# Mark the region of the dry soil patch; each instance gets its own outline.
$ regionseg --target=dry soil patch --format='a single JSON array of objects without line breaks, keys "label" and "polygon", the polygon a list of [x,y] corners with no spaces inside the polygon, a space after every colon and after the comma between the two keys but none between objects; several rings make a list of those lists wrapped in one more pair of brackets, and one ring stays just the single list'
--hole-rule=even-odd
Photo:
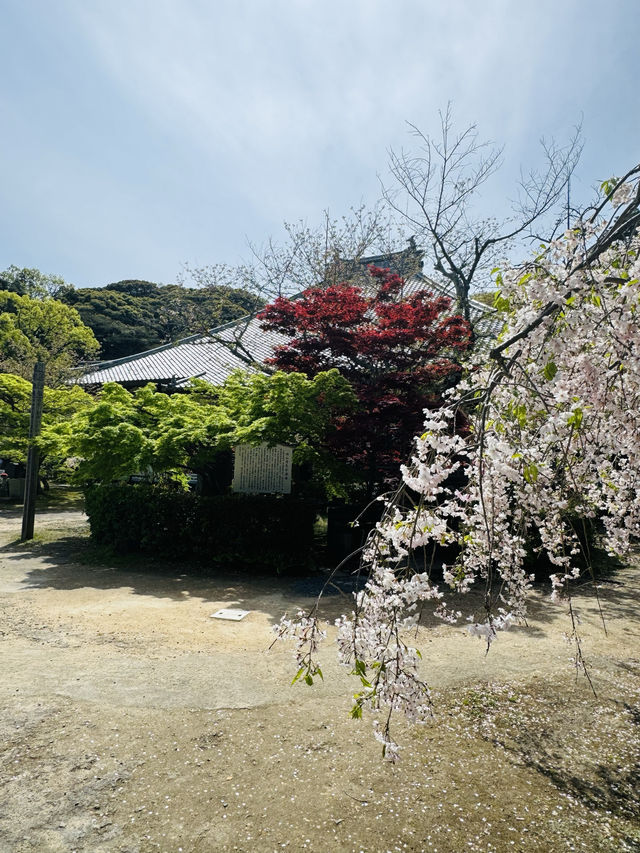
[{"label": "dry soil patch", "polygon": [[[460,627],[426,624],[419,633],[425,673],[435,693],[435,719],[417,730],[399,726],[404,759],[395,767],[382,762],[368,722],[349,720],[351,680],[326,649],[323,684],[291,686],[291,650],[280,646],[269,651],[271,628],[283,614],[312,602],[299,579],[252,577],[231,571],[208,578],[174,567],[136,564],[135,570],[84,562],[86,522],[79,512],[56,512],[37,517],[44,543],[18,548],[19,518],[0,509],[0,644],[1,662],[0,852],[63,851],[138,853],[189,851],[365,851],[640,850],[638,790],[640,746],[640,646],[638,568],[629,568],[599,590],[608,626],[604,635],[593,589],[578,594],[583,644],[598,697],[594,698],[585,679],[572,676],[565,612],[544,603],[545,591],[535,592],[530,623],[500,638],[489,654]],[[209,618],[220,607],[238,607],[251,611],[243,622],[221,622]],[[350,602],[329,598],[327,616],[331,620]]]}]

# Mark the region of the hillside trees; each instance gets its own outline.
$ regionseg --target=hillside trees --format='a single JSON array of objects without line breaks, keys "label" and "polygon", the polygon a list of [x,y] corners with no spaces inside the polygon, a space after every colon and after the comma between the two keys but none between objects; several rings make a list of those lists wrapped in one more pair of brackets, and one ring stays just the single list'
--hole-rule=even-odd
[{"label": "hillside trees", "polygon": [[79,362],[90,358],[98,352],[99,345],[90,329],[84,325],[78,313],[72,308],[52,298],[36,298],[7,291],[0,291],[0,370],[27,378],[31,378],[35,361],[43,361],[46,365],[48,385],[58,384],[68,377],[70,369]]},{"label": "hillside trees", "polygon": [[364,488],[364,496],[370,499],[378,488],[397,480],[399,466],[409,453],[412,439],[421,425],[424,408],[438,408],[442,401],[442,392],[460,377],[460,355],[468,348],[471,327],[462,318],[450,315],[451,300],[444,296],[435,297],[428,289],[404,293],[405,281],[390,271],[371,267],[368,287],[346,283],[332,284],[324,288],[309,288],[296,300],[279,297],[258,315],[265,328],[276,330],[292,338],[289,343],[278,347],[271,363],[280,370],[296,371],[311,377],[327,369],[336,368],[349,380],[359,401],[356,412],[340,419],[330,440],[333,453],[346,465],[351,477]]},{"label": "hillside trees", "polygon": [[59,295],[60,299],[77,310],[84,323],[92,329],[101,347],[101,357],[105,359],[117,358],[155,347],[227,322],[247,314],[261,305],[248,291],[223,286],[199,289],[134,280],[126,280],[107,285],[103,288],[64,288]]},{"label": "hillside trees", "polygon": [[163,342],[154,322],[153,313],[144,310],[144,302],[129,295],[102,288],[67,291],[60,295],[64,302],[74,307],[84,321],[92,330],[100,345],[100,356],[106,359],[115,358],[154,347]]},{"label": "hillside trees", "polygon": [[0,273],[0,290],[5,290],[33,298],[56,297],[60,291],[70,286],[61,277],[53,274],[46,274],[35,268],[22,268],[12,265]]}]

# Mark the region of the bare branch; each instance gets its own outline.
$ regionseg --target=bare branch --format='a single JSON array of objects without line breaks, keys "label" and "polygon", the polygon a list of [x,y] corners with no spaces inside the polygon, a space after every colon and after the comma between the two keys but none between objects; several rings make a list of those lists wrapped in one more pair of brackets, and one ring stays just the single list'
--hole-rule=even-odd
[{"label": "bare branch", "polygon": [[[303,220],[283,223],[284,237],[281,243],[270,237],[261,247],[248,242],[251,258],[250,262],[233,267],[225,264],[215,264],[197,268],[185,265],[181,283],[188,279],[190,285],[205,288],[231,288],[247,291],[257,308],[279,296],[289,296],[307,289],[350,278],[364,256],[396,252],[405,247],[406,241],[402,232],[388,212],[381,204],[369,210],[362,205],[339,218],[332,218],[329,211],[324,211],[320,225],[310,226]],[[204,327],[200,328],[206,339],[213,339],[226,347],[249,366],[256,367],[261,360],[254,358],[247,343],[246,332],[255,314],[250,314],[242,321],[237,321],[232,329],[228,328],[220,335]]]},{"label": "bare branch", "polygon": [[[470,318],[470,292],[479,277],[495,265],[499,250],[504,252],[515,239],[532,239],[535,226],[556,210],[563,197],[570,177],[578,161],[582,148],[580,127],[565,147],[541,140],[546,165],[539,171],[531,171],[521,178],[518,197],[510,216],[501,220],[479,217],[475,211],[480,189],[502,166],[503,149],[492,142],[481,140],[476,125],[471,124],[458,133],[454,132],[452,109],[450,104],[440,114],[440,135],[436,140],[409,122],[410,131],[417,143],[416,153],[389,151],[389,168],[395,184],[391,188],[382,186],[383,197],[394,212],[400,215],[427,247],[431,245],[434,270],[454,285],[459,308],[466,318]],[[556,230],[559,219],[556,214],[552,226]]]}]

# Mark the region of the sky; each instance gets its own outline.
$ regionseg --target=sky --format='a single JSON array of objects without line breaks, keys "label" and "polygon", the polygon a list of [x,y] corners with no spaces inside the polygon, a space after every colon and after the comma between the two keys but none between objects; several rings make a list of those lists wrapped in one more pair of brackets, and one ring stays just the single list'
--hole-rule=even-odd
[{"label": "sky", "polygon": [[482,199],[489,214],[502,216],[520,171],[540,164],[540,137],[565,142],[581,123],[585,148],[571,192],[589,201],[594,184],[628,169],[639,160],[640,3],[636,0],[483,0],[195,0],[0,0],[3,69],[0,75],[0,270],[13,264],[59,275],[77,287],[98,286],[128,278],[173,283],[186,265],[239,264],[249,256],[248,245],[281,238],[283,221],[319,222],[325,210],[338,217],[354,206],[376,204],[382,183],[389,185],[388,152],[415,145],[407,122],[434,136],[439,131],[438,113],[451,101],[458,128],[476,122],[482,137],[504,146],[504,165]]}]

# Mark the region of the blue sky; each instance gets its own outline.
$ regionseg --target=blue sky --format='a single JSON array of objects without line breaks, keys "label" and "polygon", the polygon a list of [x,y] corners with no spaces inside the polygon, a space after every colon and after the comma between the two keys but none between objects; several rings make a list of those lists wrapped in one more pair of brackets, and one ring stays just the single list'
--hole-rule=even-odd
[{"label": "blue sky", "polygon": [[459,125],[477,122],[482,135],[505,145],[505,165],[485,200],[488,212],[501,215],[520,167],[538,163],[540,136],[565,140],[581,120],[586,144],[573,192],[586,195],[595,182],[622,172],[640,159],[639,59],[640,5],[637,0],[577,1],[519,0],[321,0],[0,0],[2,31],[0,202],[0,270],[13,263],[60,275],[77,286],[98,286],[128,277],[173,282],[184,264],[238,263],[248,256],[247,239],[259,245],[270,235],[279,237],[282,220],[318,221],[325,208],[338,217],[353,205],[375,202],[387,170],[387,149],[412,145],[406,121],[437,134],[439,110],[451,99]]}]

